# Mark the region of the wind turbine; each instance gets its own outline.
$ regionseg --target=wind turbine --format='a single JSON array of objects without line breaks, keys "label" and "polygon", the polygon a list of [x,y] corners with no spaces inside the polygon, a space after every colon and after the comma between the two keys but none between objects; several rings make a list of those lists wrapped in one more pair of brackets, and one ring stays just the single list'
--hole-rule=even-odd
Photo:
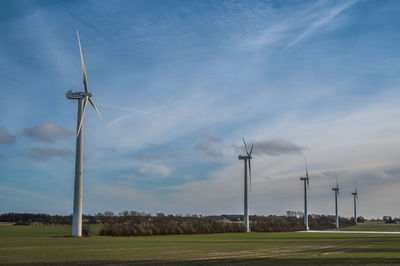
[{"label": "wind turbine", "polygon": [[[247,155],[239,155],[238,159],[240,160],[244,160],[244,225],[246,229],[246,232],[250,232],[249,220],[248,203],[248,182],[247,177],[249,172],[250,189],[251,187],[251,162],[252,156],[251,156],[253,149],[253,143],[249,152],[247,146],[247,145],[243,137],[243,141]],[[248,169],[247,167],[248,164]]]},{"label": "wind turbine", "polygon": [[308,221],[307,204],[307,190],[309,187],[309,181],[310,179],[308,174],[308,170],[306,158],[304,155],[305,168],[306,172],[306,176],[304,177],[300,177],[300,180],[303,181],[304,181],[304,223],[306,230],[309,230]]},{"label": "wind turbine", "polygon": [[91,97],[94,95],[88,91],[88,86],[81,45],[78,30],[77,35],[79,45],[81,60],[82,67],[83,81],[85,92],[72,92],[71,90],[67,92],[66,97],[70,99],[78,100],[77,132],[76,139],[76,150],[75,173],[74,194],[73,213],[72,236],[77,237],[82,237],[82,181],[83,159],[83,120],[86,108],[88,101],[89,101],[101,119],[101,116]]},{"label": "wind turbine", "polygon": [[332,188],[333,192],[334,190],[335,196],[335,206],[336,222],[336,228],[339,229],[339,222],[338,209],[337,198],[339,193],[339,189],[337,176],[335,173],[336,177],[336,187]]},{"label": "wind turbine", "polygon": [[354,219],[356,225],[357,223],[357,203],[359,203],[357,188],[357,180],[355,183],[355,191],[351,193],[353,195],[354,199]]}]

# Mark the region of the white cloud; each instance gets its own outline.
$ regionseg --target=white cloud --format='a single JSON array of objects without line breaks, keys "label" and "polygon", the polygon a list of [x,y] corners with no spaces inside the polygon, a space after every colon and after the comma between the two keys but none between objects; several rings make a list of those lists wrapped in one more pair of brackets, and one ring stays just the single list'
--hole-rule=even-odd
[{"label": "white cloud", "polygon": [[52,143],[56,141],[56,140],[68,138],[72,136],[72,132],[64,128],[63,127],[53,123],[46,123],[44,124],[38,125],[31,128],[26,128],[24,131],[24,135],[25,135],[33,140],[38,141],[40,141],[48,143]]},{"label": "white cloud", "polygon": [[168,177],[171,173],[172,169],[167,167],[168,166],[162,165],[151,164],[147,164],[139,168],[139,172],[149,175],[155,175],[164,177]]},{"label": "white cloud", "polygon": [[6,128],[4,126],[0,126],[0,144],[14,144],[16,141],[16,137],[8,132]]}]

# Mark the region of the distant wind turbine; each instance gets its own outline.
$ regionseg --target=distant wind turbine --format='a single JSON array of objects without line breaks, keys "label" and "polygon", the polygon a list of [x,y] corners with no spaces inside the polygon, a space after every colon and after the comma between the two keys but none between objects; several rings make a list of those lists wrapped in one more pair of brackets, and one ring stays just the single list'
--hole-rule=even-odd
[{"label": "distant wind turbine", "polygon": [[89,101],[101,119],[101,116],[91,97],[94,95],[88,90],[87,78],[84,63],[79,35],[77,30],[77,36],[79,45],[81,60],[82,67],[83,81],[85,92],[72,92],[71,90],[67,92],[66,97],[70,99],[78,100],[78,113],[77,124],[76,147],[75,176],[74,191],[73,217],[72,232],[72,236],[78,237],[82,237],[82,181],[83,159],[83,120],[86,108],[88,101]]},{"label": "distant wind turbine", "polygon": [[[247,177],[249,172],[250,189],[251,187],[251,162],[252,156],[251,156],[253,149],[253,145],[252,143],[250,151],[248,151],[247,145],[243,137],[243,141],[247,155],[239,155],[238,159],[240,160],[244,160],[244,225],[246,229],[246,232],[250,232],[249,220],[249,216],[248,205],[249,207],[248,200],[248,181]],[[248,164],[248,169],[247,167]]]},{"label": "distant wind turbine", "polygon": [[300,180],[304,181],[304,221],[305,229],[308,230],[309,230],[308,221],[307,202],[307,190],[309,187],[309,181],[310,179],[308,174],[308,170],[307,163],[305,155],[304,158],[306,175],[305,177],[300,177]]},{"label": "distant wind turbine", "polygon": [[332,188],[333,192],[334,190],[335,196],[335,206],[336,222],[336,228],[339,229],[339,224],[338,207],[337,198],[339,193],[339,189],[337,176],[335,173],[336,177],[336,187]]},{"label": "distant wind turbine", "polygon": [[356,225],[357,223],[357,203],[359,203],[357,188],[357,180],[355,183],[355,190],[352,194],[354,198],[354,219]]}]

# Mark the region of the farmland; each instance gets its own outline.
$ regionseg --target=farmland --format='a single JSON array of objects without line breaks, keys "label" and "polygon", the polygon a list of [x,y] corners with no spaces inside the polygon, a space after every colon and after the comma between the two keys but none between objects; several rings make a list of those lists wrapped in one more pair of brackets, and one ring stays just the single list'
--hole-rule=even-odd
[{"label": "farmland", "polygon": [[[247,265],[264,263],[277,264],[353,264],[358,263],[372,265],[386,263],[400,263],[400,235],[366,234],[346,234],[300,233],[296,232],[286,233],[239,233],[188,235],[174,235],[131,237],[104,237],[96,236],[79,239],[67,237],[70,233],[70,226],[0,226],[0,264],[70,264],[74,263],[91,264],[129,264],[133,263],[148,264],[194,264],[201,265],[211,263],[229,263]],[[98,232],[99,227],[91,228],[92,233]],[[373,224],[357,226],[359,227],[368,226],[373,229]],[[381,228],[388,225],[374,225]],[[400,227],[389,225],[392,229]]]},{"label": "farmland", "polygon": [[396,232],[400,232],[400,224],[386,224],[382,222],[365,222],[367,223],[362,223],[355,226],[351,226],[341,229],[341,231],[377,231]]}]

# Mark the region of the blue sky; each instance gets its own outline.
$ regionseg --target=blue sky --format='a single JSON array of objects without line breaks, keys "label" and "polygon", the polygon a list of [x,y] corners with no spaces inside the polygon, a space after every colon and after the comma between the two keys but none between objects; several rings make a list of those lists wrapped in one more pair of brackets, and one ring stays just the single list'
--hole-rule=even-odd
[{"label": "blue sky", "polygon": [[304,174],[303,153],[309,161],[311,179],[309,206],[311,213],[334,214],[334,196],[331,190],[337,173],[342,188],[339,203],[340,214],[346,216],[353,214],[351,192],[357,179],[360,195],[359,214],[368,217],[397,215],[397,192],[400,188],[400,153],[399,96],[400,37],[398,33],[400,4],[396,1],[167,1],[3,1],[0,13],[0,77],[1,83],[0,116],[0,212],[41,212],[67,214],[72,212],[76,118],[76,102],[65,98],[67,90],[83,90],[82,78],[76,29],[80,32],[89,85],[103,120],[89,107],[85,116],[84,137],[85,158],[83,213],[111,210],[117,213],[125,209],[138,211],[189,214],[243,213],[243,164],[236,158],[242,151],[242,136],[254,144],[253,175],[250,208],[252,214],[282,214],[287,210],[302,210],[302,185],[298,177]]}]

